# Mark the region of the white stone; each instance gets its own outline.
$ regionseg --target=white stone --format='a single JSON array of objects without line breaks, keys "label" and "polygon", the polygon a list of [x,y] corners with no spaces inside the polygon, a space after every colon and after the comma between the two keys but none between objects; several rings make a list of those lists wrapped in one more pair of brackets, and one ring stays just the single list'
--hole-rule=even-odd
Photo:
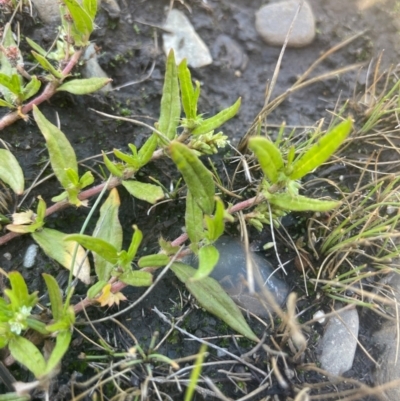
[{"label": "white stone", "polygon": [[[255,26],[257,31],[266,43],[276,46],[282,46],[285,40],[290,27],[299,4],[299,1],[292,0],[288,1],[283,1],[266,5],[257,10]],[[300,11],[294,24],[288,42],[288,47],[302,47],[310,44],[315,39],[315,19],[310,5],[305,1],[302,6]]]},{"label": "white stone", "polygon": [[163,50],[167,56],[171,48],[174,50],[176,62],[179,63],[185,58],[187,59],[188,65],[194,68],[197,68],[208,65],[212,63],[212,58],[209,50],[203,41],[195,31],[187,17],[181,12],[178,10],[174,9],[170,11],[163,28],[172,33],[163,33]]},{"label": "white stone", "polygon": [[322,369],[326,370],[331,376],[338,376],[352,368],[356,349],[359,326],[359,318],[356,308],[339,311],[338,315],[330,318],[327,324],[326,329],[319,345],[321,352],[319,360],[321,364]]}]

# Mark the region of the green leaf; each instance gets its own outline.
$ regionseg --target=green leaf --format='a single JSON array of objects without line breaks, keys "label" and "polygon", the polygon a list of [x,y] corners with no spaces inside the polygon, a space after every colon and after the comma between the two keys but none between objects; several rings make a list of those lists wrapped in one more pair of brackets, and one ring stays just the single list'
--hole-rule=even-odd
[{"label": "green leaf", "polygon": [[71,341],[72,335],[71,331],[66,330],[58,333],[56,339],[56,344],[54,348],[51,353],[46,365],[46,370],[45,368],[44,375],[51,374],[57,367],[60,363],[63,357],[68,350]]},{"label": "green leaf", "polygon": [[138,157],[140,162],[140,167],[141,167],[147,164],[151,159],[155,150],[156,150],[158,143],[158,138],[157,136],[154,132],[146,141],[140,149],[138,153]]},{"label": "green leaf", "polygon": [[41,377],[45,371],[46,367],[46,363],[43,356],[35,345],[31,342],[25,338],[20,336],[14,336],[9,342],[8,346],[11,354],[15,360],[23,365],[31,371],[34,375],[37,378]]},{"label": "green leaf", "polygon": [[41,82],[38,80],[36,76],[32,76],[30,82],[23,88],[22,92],[23,96],[23,100],[26,100],[33,96],[39,91],[41,86]]},{"label": "green leaf", "polygon": [[136,271],[130,270],[126,272],[125,272],[118,276],[119,281],[120,281],[126,284],[137,287],[147,287],[151,285],[152,283],[153,277],[151,273],[143,271]]},{"label": "green leaf", "polygon": [[104,280],[100,280],[92,286],[91,286],[87,292],[87,297],[90,299],[94,299],[102,290],[107,283],[108,282]]},{"label": "green leaf", "polygon": [[268,201],[272,204],[282,209],[292,211],[317,211],[322,212],[331,210],[340,206],[341,202],[337,201],[333,201],[323,200],[314,199],[299,195],[293,196],[287,193],[279,193],[281,194],[268,195]]},{"label": "green leaf", "polygon": [[80,234],[73,234],[65,236],[64,241],[68,242],[71,241],[76,241],[85,248],[91,251],[96,253],[107,261],[115,266],[118,262],[119,257],[117,248],[106,241],[100,238],[96,238],[88,235]]},{"label": "green leaf", "polygon": [[162,250],[168,255],[174,255],[179,251],[180,247],[178,246],[172,246],[171,242],[164,240],[161,236],[159,239],[159,245]]},{"label": "green leaf", "polygon": [[192,280],[199,280],[209,276],[212,271],[218,262],[219,258],[219,253],[217,249],[212,245],[208,245],[200,248],[198,253],[199,261],[199,266]]},{"label": "green leaf", "polygon": [[88,12],[84,10],[77,0],[63,0],[68,9],[68,10],[72,17],[77,31],[87,39],[93,30],[93,19],[89,16]]},{"label": "green leaf", "polygon": [[196,248],[198,243],[205,238],[206,234],[203,225],[203,212],[197,203],[194,199],[190,191],[188,191],[186,199],[185,222],[186,231],[191,242]]},{"label": "green leaf", "polygon": [[7,289],[4,291],[10,299],[11,303],[11,307],[14,312],[18,312],[21,307],[31,307],[35,306],[37,302],[37,298],[36,293],[30,294],[29,293],[26,283],[23,277],[19,272],[13,271],[8,274],[8,278],[10,282],[11,286],[11,290]]},{"label": "green leaf", "polygon": [[206,215],[205,220],[208,231],[207,236],[210,241],[215,241],[223,234],[224,230],[224,206],[222,201],[218,197],[216,203],[216,208],[215,213],[213,217]]},{"label": "green leaf", "polygon": [[3,73],[0,73],[0,85],[5,87],[6,88],[16,96],[20,96],[22,92],[22,85],[20,77],[16,74],[13,74],[10,76]]},{"label": "green leaf", "polygon": [[117,149],[114,149],[113,152],[115,156],[126,163],[127,163],[128,166],[133,168],[137,171],[140,167],[140,162],[138,156],[136,155],[130,156],[132,155],[128,155],[122,152]]},{"label": "green leaf", "polygon": [[156,185],[144,183],[137,181],[132,180],[126,181],[122,181],[122,185],[126,188],[128,192],[136,198],[147,202],[153,204],[157,203],[160,200],[164,198],[164,194],[162,188]]},{"label": "green leaf", "polygon": [[91,77],[93,78],[81,79],[74,79],[67,82],[58,87],[56,91],[65,91],[77,95],[84,95],[92,93],[98,91],[112,81],[112,79],[103,77]]},{"label": "green leaf", "polygon": [[158,129],[162,133],[170,140],[174,139],[176,135],[176,130],[178,126],[181,112],[181,108],[179,92],[179,88],[177,70],[174,54],[173,50],[170,50],[167,60],[165,78],[161,103],[159,123]]},{"label": "green leaf", "polygon": [[123,176],[123,172],[112,162],[111,161],[103,151],[103,159],[106,166],[110,173],[115,176],[120,178]]},{"label": "green leaf", "polygon": [[171,270],[175,273],[179,280],[185,284],[187,288],[197,300],[201,307],[219,318],[237,332],[254,341],[259,341],[258,337],[256,336],[248,325],[241,312],[237,306],[216,280],[210,277],[194,281],[192,279],[196,273],[196,269],[181,263],[175,263],[171,266]]},{"label": "green leaf", "polygon": [[190,71],[187,66],[187,60],[185,59],[178,65],[178,74],[181,92],[182,102],[183,108],[187,119],[195,119],[197,115],[197,100],[192,82],[191,75]]},{"label": "green leaf", "polygon": [[56,279],[51,275],[44,273],[42,275],[46,283],[49,295],[51,308],[54,321],[57,321],[62,318],[63,314],[63,303],[62,298],[61,291],[58,284]]},{"label": "green leaf", "polygon": [[[40,231],[37,231],[31,234],[33,238],[47,255],[51,258],[55,260],[67,269],[70,270],[73,257],[75,250],[76,242],[68,241],[64,241],[67,235],[56,230],[45,228]],[[86,284],[90,284],[90,266],[88,258],[86,257],[85,250],[79,245],[73,269],[73,274]]]},{"label": "green leaf", "polygon": [[8,108],[13,109],[16,107],[13,104],[6,101],[2,99],[0,99],[0,107],[6,107]]},{"label": "green leaf", "polygon": [[129,261],[130,262],[133,260],[136,255],[137,252],[143,238],[143,234],[142,233],[137,227],[138,226],[133,226],[134,230],[134,234],[133,234],[129,248],[127,253]]},{"label": "green leaf", "polygon": [[284,164],[282,156],[280,151],[275,144],[270,141],[266,138],[262,137],[254,137],[249,140],[248,145],[249,149],[253,151],[257,158],[260,164],[261,169],[268,179],[272,184],[277,183],[279,175],[279,173],[283,168]]},{"label": "green leaf", "polygon": [[17,160],[11,152],[5,149],[0,149],[0,180],[9,185],[16,194],[21,195],[24,191],[24,177],[22,169],[19,164]]},{"label": "green leaf", "polygon": [[148,255],[141,257],[138,261],[138,265],[140,268],[149,267],[160,267],[165,266],[169,263],[170,259],[167,255],[163,254],[154,254],[152,255]]},{"label": "green leaf", "polygon": [[294,162],[292,172],[289,177],[294,180],[301,178],[329,159],[329,158],[340,146],[345,140],[352,130],[352,122],[350,118],[342,122],[332,129],[326,134],[315,144],[298,160]]},{"label": "green leaf", "polygon": [[45,49],[44,49],[38,44],[31,39],[27,37],[25,38],[28,43],[36,52],[36,54],[38,54],[44,57],[46,57],[47,53]]},{"label": "green leaf", "polygon": [[84,9],[88,14],[93,21],[94,21],[95,17],[96,17],[98,1],[96,0],[83,0],[82,3],[82,5]]},{"label": "green leaf", "polygon": [[31,52],[36,61],[42,66],[44,70],[49,72],[55,77],[59,79],[63,78],[63,74],[54,67],[53,66],[43,55],[38,53],[34,51]]},{"label": "green leaf", "polygon": [[31,400],[31,397],[28,395],[19,395],[18,393],[14,392],[10,393],[8,393],[1,395],[0,396],[0,401],[27,401]]},{"label": "green leaf", "polygon": [[236,115],[240,107],[241,103],[241,98],[239,98],[233,105],[223,110],[216,115],[208,119],[203,120],[199,126],[192,131],[192,135],[199,135],[208,133],[214,130]]},{"label": "green leaf", "polygon": [[170,154],[172,159],[181,173],[194,199],[202,210],[207,214],[212,214],[214,207],[214,201],[215,187],[211,173],[203,164],[192,150],[180,142],[174,141],[169,145]]},{"label": "green leaf", "polygon": [[[114,247],[119,252],[122,248],[122,242],[123,238],[122,229],[118,216],[120,201],[117,189],[115,188],[110,191],[109,196],[100,209],[100,216],[97,222],[93,235],[97,238],[101,238]],[[94,256],[95,269],[98,280],[108,281],[115,264],[109,262],[95,253]]]},{"label": "green leaf", "polygon": [[66,170],[70,168],[77,173],[78,171],[78,167],[74,150],[66,137],[62,131],[48,121],[35,105],[33,107],[33,114],[36,122],[45,139],[49,153],[51,165],[55,175],[65,190],[69,187],[70,183]]}]

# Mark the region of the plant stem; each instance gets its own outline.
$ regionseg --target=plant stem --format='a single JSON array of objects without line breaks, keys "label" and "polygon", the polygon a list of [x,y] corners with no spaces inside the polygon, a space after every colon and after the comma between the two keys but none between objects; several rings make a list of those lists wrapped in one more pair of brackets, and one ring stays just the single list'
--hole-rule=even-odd
[{"label": "plant stem", "polygon": [[[34,105],[38,105],[51,98],[57,91],[58,86],[63,82],[58,80],[53,80],[48,83],[45,88],[43,92],[38,96],[28,103],[21,108],[22,114],[17,111],[14,111],[10,113],[5,115],[0,121],[0,130],[2,130],[13,123],[22,118],[22,115],[29,113],[32,109]],[[62,72],[63,76],[66,77],[68,76],[73,68],[78,62],[83,51],[84,50],[80,49],[75,52]]]}]

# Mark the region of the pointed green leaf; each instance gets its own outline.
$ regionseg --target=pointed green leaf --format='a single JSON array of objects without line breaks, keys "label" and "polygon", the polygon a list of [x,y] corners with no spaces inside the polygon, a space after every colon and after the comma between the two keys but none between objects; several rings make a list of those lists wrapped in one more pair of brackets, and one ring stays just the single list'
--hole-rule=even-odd
[{"label": "pointed green leaf", "polygon": [[107,281],[103,280],[101,280],[97,282],[92,286],[91,286],[87,292],[87,297],[90,299],[95,299],[99,294],[105,286],[107,283]]},{"label": "pointed green leaf", "polygon": [[138,153],[138,157],[140,162],[140,167],[141,167],[147,164],[151,159],[155,150],[156,150],[158,143],[158,138],[157,136],[154,132],[146,141],[140,149]]},{"label": "pointed green leaf", "polygon": [[72,336],[72,332],[66,330],[58,333],[56,339],[56,344],[50,355],[49,359],[47,360],[45,372],[44,370],[43,374],[45,375],[50,374],[58,367],[56,366],[60,364],[63,357],[67,351],[68,351]]},{"label": "pointed green leaf", "polygon": [[87,36],[87,39],[93,30],[93,19],[89,15],[83,8],[77,0],[62,0],[66,5],[75,25],[76,29],[83,35]]},{"label": "pointed green leaf", "polygon": [[[45,228],[40,231],[37,231],[31,234],[33,238],[46,254],[46,255],[55,260],[67,269],[71,268],[72,259],[75,251],[76,242],[68,241],[64,241],[67,235],[56,230]],[[80,246],[78,246],[78,250],[73,269],[73,274],[86,284],[90,284],[90,266],[88,258],[86,257],[85,250]]]},{"label": "pointed green leaf", "polygon": [[45,139],[49,153],[51,165],[54,172],[57,178],[65,190],[69,187],[70,181],[65,170],[69,168],[78,173],[78,167],[74,150],[66,137],[61,130],[60,130],[54,125],[49,122],[39,110],[36,106],[33,106],[33,114],[36,122]]},{"label": "pointed green leaf", "polygon": [[63,78],[63,74],[54,67],[53,66],[44,56],[34,51],[31,52],[36,61],[43,67],[43,69],[49,72],[55,77],[59,79]]},{"label": "pointed green leaf", "polygon": [[153,277],[151,273],[143,271],[136,271],[130,270],[118,276],[119,281],[120,281],[126,284],[137,287],[147,287],[151,285],[153,280]]},{"label": "pointed green leaf", "polygon": [[140,164],[138,156],[136,155],[130,156],[132,155],[128,155],[122,152],[117,149],[114,149],[113,152],[115,156],[124,162],[129,166],[135,168],[133,169],[137,170],[140,168]]},{"label": "pointed green leaf", "polygon": [[15,360],[22,364],[32,372],[36,378],[41,377],[46,368],[46,363],[42,355],[36,346],[31,342],[25,338],[20,336],[15,336],[9,341],[8,346],[11,353]]},{"label": "pointed green leaf", "polygon": [[174,263],[170,268],[176,275],[186,286],[202,307],[209,312],[218,317],[237,332],[254,341],[259,341],[259,340],[247,323],[238,307],[216,280],[210,277],[194,281],[192,279],[196,273],[196,269],[181,263]]},{"label": "pointed green leaf", "polygon": [[175,141],[169,147],[171,157],[174,162],[181,173],[194,199],[202,210],[207,214],[212,214],[214,207],[214,201],[215,187],[211,173],[203,164],[193,151],[183,144]]},{"label": "pointed green leaf", "polygon": [[279,171],[283,169],[284,164],[282,156],[280,150],[272,142],[267,139],[263,137],[254,137],[249,140],[249,149],[253,151],[257,158],[260,164],[261,169],[271,183],[275,184],[278,180],[279,175]]},{"label": "pointed green leaf", "polygon": [[40,54],[41,56],[46,57],[47,53],[45,49],[44,49],[38,44],[31,39],[27,37],[25,38],[28,43],[36,52],[36,54]]},{"label": "pointed green leaf", "polygon": [[205,232],[203,226],[203,212],[196,201],[194,199],[190,191],[188,191],[186,199],[185,222],[186,231],[192,244],[196,246],[199,242],[205,238]]},{"label": "pointed green leaf", "polygon": [[128,192],[136,198],[147,202],[153,204],[157,203],[160,200],[164,198],[164,194],[162,189],[158,186],[152,184],[142,183],[138,181],[131,180],[127,181],[122,181],[122,185],[126,188]]},{"label": "pointed green leaf", "polygon": [[134,230],[134,233],[131,240],[131,243],[127,252],[129,261],[131,262],[134,258],[135,257],[140,245],[143,238],[143,234],[142,233],[137,227],[138,226],[133,226]]},{"label": "pointed green leaf", "polygon": [[[97,222],[93,235],[97,238],[101,238],[114,247],[119,252],[122,248],[122,242],[123,238],[122,229],[118,216],[120,201],[119,195],[117,189],[115,188],[110,191],[109,196],[100,209],[100,216]],[[95,252],[94,257],[95,268],[98,280],[108,281],[115,264],[109,262]]]},{"label": "pointed green leaf", "polygon": [[120,178],[123,176],[123,172],[112,162],[111,161],[103,151],[103,159],[106,166],[110,173],[115,176]]},{"label": "pointed green leaf", "polygon": [[140,268],[149,267],[160,267],[165,266],[169,263],[170,259],[167,255],[163,254],[155,254],[153,255],[148,255],[141,257],[138,261],[138,265]]},{"label": "pointed green leaf", "polygon": [[198,254],[199,262],[199,266],[197,270],[195,275],[193,276],[193,280],[199,280],[209,276],[212,271],[218,262],[219,258],[219,253],[217,249],[212,245],[207,245],[200,248]]},{"label": "pointed green leaf", "polygon": [[96,17],[98,1],[96,0],[83,0],[82,3],[82,5],[84,9],[93,21],[94,21],[95,17]]},{"label": "pointed green leaf", "polygon": [[23,100],[26,100],[33,96],[39,91],[41,86],[41,82],[38,80],[36,76],[32,76],[30,82],[24,87],[22,92],[23,94]]},{"label": "pointed green leaf", "polygon": [[92,93],[98,91],[112,81],[112,79],[103,77],[91,77],[93,78],[81,79],[74,79],[67,82],[58,87],[56,91],[65,91],[77,95],[84,95]]},{"label": "pointed green leaf", "polygon": [[49,295],[51,308],[54,320],[58,321],[62,317],[63,313],[63,303],[62,298],[61,291],[57,282],[55,278],[51,275],[44,273],[42,275],[46,283]]},{"label": "pointed green leaf", "polygon": [[23,277],[19,272],[13,271],[8,274],[8,278],[11,286],[11,290],[6,290],[8,297],[12,293],[12,299],[10,298],[11,302],[11,306],[14,312],[17,312],[22,306],[31,307],[35,306],[37,299],[36,293],[30,295],[25,281]]},{"label": "pointed green leaf", "polygon": [[341,202],[337,201],[333,201],[323,200],[314,199],[299,195],[293,196],[288,193],[281,193],[268,196],[268,201],[272,204],[284,210],[297,211],[327,211],[331,210],[340,206]]},{"label": "pointed green leaf", "polygon": [[22,169],[19,164],[17,160],[11,152],[5,149],[0,149],[0,180],[9,185],[16,194],[21,195],[24,191],[24,177]]},{"label": "pointed green leaf", "polygon": [[293,163],[293,170],[289,177],[294,180],[301,178],[329,159],[329,158],[340,146],[345,140],[352,130],[352,123],[351,119],[347,119],[336,126],[326,134],[315,144],[298,160]]},{"label": "pointed green leaf", "polygon": [[158,130],[171,140],[175,138],[176,132],[179,122],[181,111],[177,70],[173,49],[171,50],[167,58],[165,78],[161,103],[159,125]]},{"label": "pointed green leaf", "polygon": [[64,236],[64,241],[68,242],[72,241],[76,241],[85,248],[91,251],[96,253],[110,263],[116,265],[118,261],[118,250],[112,245],[103,239],[90,236],[82,234],[73,234]]},{"label": "pointed green leaf", "polygon": [[6,100],[0,99],[0,107],[6,107],[12,109],[16,107],[11,103],[7,102]]},{"label": "pointed green leaf", "polygon": [[208,119],[203,120],[201,124],[197,128],[192,131],[192,135],[199,135],[208,133],[214,130],[219,127],[227,121],[234,117],[237,113],[240,107],[241,103],[241,98],[239,98],[233,105],[223,110],[216,115]]},{"label": "pointed green leaf", "polygon": [[208,215],[205,216],[205,220],[208,231],[207,236],[210,241],[215,241],[223,234],[224,230],[224,206],[222,201],[218,197],[216,203],[216,208],[214,216],[212,217]]},{"label": "pointed green leaf", "polygon": [[183,61],[179,64],[178,69],[178,74],[181,92],[182,102],[183,108],[187,119],[195,119],[197,112],[197,101],[194,89],[192,82],[191,75],[190,71],[187,66],[187,60],[183,58]]}]

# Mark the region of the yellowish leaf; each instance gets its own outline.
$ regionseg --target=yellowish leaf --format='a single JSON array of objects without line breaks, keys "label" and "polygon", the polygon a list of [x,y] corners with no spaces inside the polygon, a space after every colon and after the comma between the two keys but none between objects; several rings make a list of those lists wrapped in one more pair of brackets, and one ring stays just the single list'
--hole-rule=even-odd
[{"label": "yellowish leaf", "polygon": [[112,293],[111,290],[111,284],[109,283],[104,286],[104,287],[101,294],[97,299],[97,300],[100,304],[102,307],[107,306],[111,307],[111,306],[115,304],[119,306],[120,301],[124,301],[128,299],[120,292]]}]

